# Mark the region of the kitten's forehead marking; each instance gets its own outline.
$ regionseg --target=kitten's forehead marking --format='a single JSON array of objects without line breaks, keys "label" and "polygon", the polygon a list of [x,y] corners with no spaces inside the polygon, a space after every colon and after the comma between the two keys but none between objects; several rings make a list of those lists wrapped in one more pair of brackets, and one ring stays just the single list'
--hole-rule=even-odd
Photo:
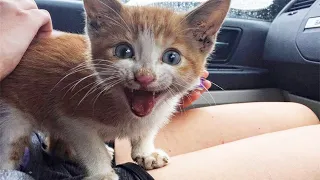
[{"label": "kitten's forehead marking", "polygon": [[143,30],[139,30],[139,33],[136,44],[137,48],[138,58],[141,60],[145,60],[150,58],[152,52],[155,45],[156,45],[155,42],[154,36],[151,30],[149,29],[145,29]]},{"label": "kitten's forehead marking", "polygon": [[143,29],[145,30],[140,31],[137,39],[135,45],[137,58],[141,64],[141,66],[149,68],[154,68],[156,61],[158,61],[162,53],[163,45],[156,39],[152,29],[148,28]]}]

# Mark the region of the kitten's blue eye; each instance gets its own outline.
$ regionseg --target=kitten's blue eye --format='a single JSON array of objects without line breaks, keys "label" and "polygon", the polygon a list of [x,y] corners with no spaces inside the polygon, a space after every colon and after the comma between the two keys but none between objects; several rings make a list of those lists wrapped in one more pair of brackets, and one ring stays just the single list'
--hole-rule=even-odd
[{"label": "kitten's blue eye", "polygon": [[132,58],[134,56],[134,52],[132,46],[128,44],[122,44],[118,45],[115,49],[115,56],[119,57],[117,58],[125,59]]},{"label": "kitten's blue eye", "polygon": [[170,50],[166,51],[163,55],[162,60],[163,62],[168,64],[171,65],[176,65],[180,63],[181,59],[180,53],[178,51],[174,50]]}]

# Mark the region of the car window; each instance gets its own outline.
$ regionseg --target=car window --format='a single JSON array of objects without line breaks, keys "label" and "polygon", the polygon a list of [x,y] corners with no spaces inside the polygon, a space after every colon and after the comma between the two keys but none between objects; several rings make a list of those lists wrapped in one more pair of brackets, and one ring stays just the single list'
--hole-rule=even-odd
[{"label": "car window", "polygon": [[[231,0],[231,8],[229,12],[228,17],[233,18],[250,19],[266,21],[272,21],[277,15],[281,10],[290,0]],[[194,8],[207,0],[121,0],[127,5],[132,5],[145,6],[143,5],[151,6],[155,6],[173,9],[178,12],[185,12],[190,10]]]}]

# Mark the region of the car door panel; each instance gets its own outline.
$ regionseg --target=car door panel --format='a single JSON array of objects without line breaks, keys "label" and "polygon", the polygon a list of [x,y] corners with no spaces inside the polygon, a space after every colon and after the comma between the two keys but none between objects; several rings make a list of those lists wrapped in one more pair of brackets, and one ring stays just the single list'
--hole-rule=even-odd
[{"label": "car door panel", "polygon": [[236,90],[214,91],[212,91],[205,93],[196,101],[189,107],[187,109],[217,105],[219,105],[237,103],[261,102],[280,102],[285,101],[284,95],[282,91],[282,90],[274,88],[263,88],[261,89],[256,89]]}]

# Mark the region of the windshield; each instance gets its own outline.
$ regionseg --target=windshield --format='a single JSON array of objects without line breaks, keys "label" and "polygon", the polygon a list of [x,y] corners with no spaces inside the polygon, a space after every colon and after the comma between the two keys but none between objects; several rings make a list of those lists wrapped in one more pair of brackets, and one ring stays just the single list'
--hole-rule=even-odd
[{"label": "windshield", "polygon": [[[251,19],[267,21],[272,21],[277,15],[281,10],[290,0],[231,0],[231,8],[228,17],[234,18]],[[173,9],[178,12],[185,12],[190,10],[194,8],[207,0],[122,0],[127,5],[135,5],[142,6],[146,5],[151,6],[155,6]]]}]

